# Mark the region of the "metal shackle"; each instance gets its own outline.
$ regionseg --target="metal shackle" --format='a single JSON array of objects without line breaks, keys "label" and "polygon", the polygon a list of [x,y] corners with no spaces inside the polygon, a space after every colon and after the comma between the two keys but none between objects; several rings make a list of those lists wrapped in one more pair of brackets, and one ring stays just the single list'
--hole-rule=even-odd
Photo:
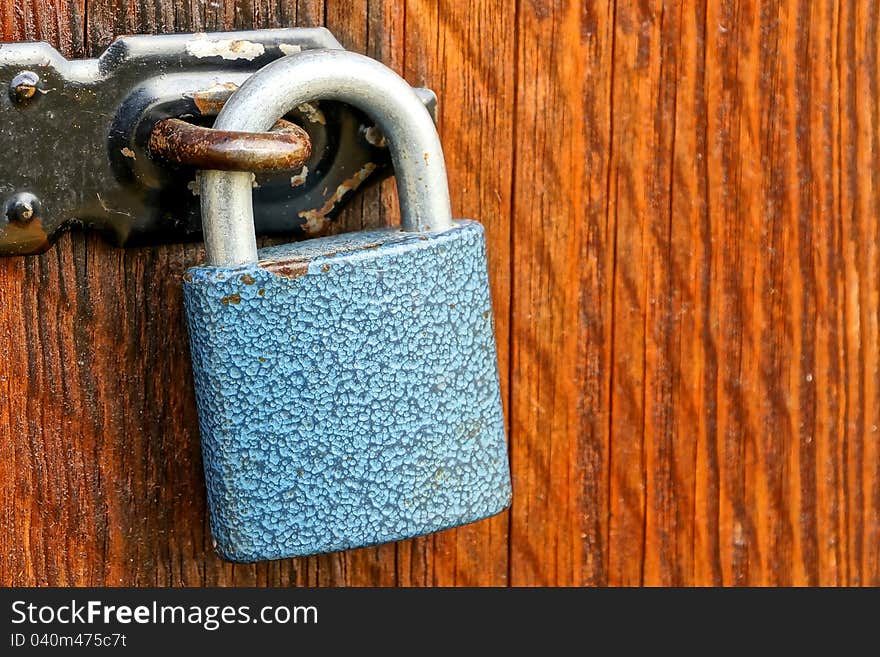
[{"label": "metal shackle", "polygon": [[[373,59],[343,50],[310,50],[281,58],[267,65],[252,76],[233,93],[218,115],[214,125],[215,129],[250,132],[266,131],[279,119],[303,103],[320,100],[334,100],[347,103],[365,112],[382,130],[390,148],[397,185],[403,231],[445,230],[453,226],[445,164],[438,133],[430,115],[410,85],[390,69]],[[235,266],[257,262],[257,253],[252,200],[252,178],[249,172],[201,171],[200,195],[207,264],[215,266]]]}]

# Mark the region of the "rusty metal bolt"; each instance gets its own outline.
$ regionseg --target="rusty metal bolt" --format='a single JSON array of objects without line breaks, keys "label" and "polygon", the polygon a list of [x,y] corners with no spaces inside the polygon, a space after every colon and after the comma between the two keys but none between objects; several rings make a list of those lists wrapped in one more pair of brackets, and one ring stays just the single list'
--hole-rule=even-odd
[{"label": "rusty metal bolt", "polygon": [[26,102],[33,98],[37,91],[40,80],[39,76],[35,73],[31,71],[23,71],[15,76],[11,82],[9,88],[10,96],[14,102],[21,104]]},{"label": "rusty metal bolt", "polygon": [[34,219],[39,213],[39,201],[36,196],[30,193],[20,193],[13,196],[7,201],[5,215],[8,220],[20,223],[28,223]]}]

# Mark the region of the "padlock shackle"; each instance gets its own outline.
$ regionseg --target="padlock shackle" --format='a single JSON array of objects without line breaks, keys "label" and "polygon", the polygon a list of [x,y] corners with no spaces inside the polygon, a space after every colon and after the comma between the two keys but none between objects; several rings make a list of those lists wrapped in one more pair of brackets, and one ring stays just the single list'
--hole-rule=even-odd
[{"label": "padlock shackle", "polygon": [[[453,226],[445,164],[440,140],[430,115],[410,85],[390,69],[373,59],[343,50],[309,50],[277,59],[254,74],[228,99],[214,123],[216,129],[247,132],[267,131],[279,119],[303,103],[320,100],[335,100],[350,104],[365,112],[381,129],[389,145],[397,183],[403,231],[445,230]],[[217,266],[235,266],[257,262],[257,252],[252,203],[252,173],[204,170],[200,176],[200,195],[207,264]]]}]

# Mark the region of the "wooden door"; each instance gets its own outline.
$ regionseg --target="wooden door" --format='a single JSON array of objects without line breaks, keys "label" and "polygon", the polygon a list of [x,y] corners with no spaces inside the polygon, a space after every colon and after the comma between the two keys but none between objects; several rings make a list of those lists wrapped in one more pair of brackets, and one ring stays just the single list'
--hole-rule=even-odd
[{"label": "wooden door", "polygon": [[[321,557],[242,566],[222,562],[210,548],[179,278],[201,255],[198,245],[119,250],[77,233],[40,257],[0,259],[0,585],[327,585],[880,584],[880,114],[880,8],[858,0],[612,0],[345,0],[15,0],[0,7],[3,40],[48,40],[69,57],[97,56],[118,34],[326,24],[347,48],[373,56],[440,96],[439,126],[448,158],[455,215],[478,218],[486,225],[514,483],[512,511],[475,525],[405,542]],[[343,217],[347,227],[384,224],[394,216],[393,187],[368,191]]]}]

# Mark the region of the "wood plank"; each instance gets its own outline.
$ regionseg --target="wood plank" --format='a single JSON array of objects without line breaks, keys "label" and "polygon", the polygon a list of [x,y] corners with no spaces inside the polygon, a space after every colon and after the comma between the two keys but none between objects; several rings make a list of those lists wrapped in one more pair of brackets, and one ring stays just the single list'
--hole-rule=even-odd
[{"label": "wood plank", "polygon": [[[559,583],[554,555],[560,535],[547,525],[568,526],[579,514],[608,516],[608,582],[618,584],[774,584],[859,583],[876,576],[877,549],[869,548],[864,535],[876,536],[877,441],[864,438],[875,426],[876,227],[866,223],[877,205],[874,179],[856,171],[875,171],[876,102],[864,102],[876,94],[876,13],[856,4],[793,2],[615,3],[613,56],[601,79],[612,80],[609,207],[614,245],[611,381],[610,403],[593,411],[610,413],[608,503],[565,508],[569,485],[554,446],[577,441],[566,413],[551,404],[564,395],[584,347],[564,340],[554,318],[565,314],[570,331],[584,330],[574,322],[576,303],[542,286],[569,258],[564,240],[577,239],[577,227],[555,235],[557,251],[548,254],[546,232],[535,235],[535,228],[556,225],[553,215],[532,219],[534,194],[526,191],[514,217],[514,460],[517,478],[528,477],[529,499],[517,501],[512,532],[514,582]],[[540,92],[553,84],[553,55],[534,65],[534,33],[555,35],[558,56],[578,57],[560,26],[568,24],[546,3],[533,3],[521,13],[518,120],[542,105]],[[534,120],[517,143],[517,172],[557,154],[559,126]],[[576,271],[553,287],[597,293]],[[573,485],[583,487],[587,472],[579,471]],[[595,383],[581,376],[577,384],[587,389]],[[536,318],[535,306],[551,306]]]},{"label": "wood plank", "polygon": [[687,2],[657,7],[651,19],[654,25],[649,70],[656,67],[658,83],[653,94],[650,114],[653,158],[646,160],[637,175],[645,176],[649,209],[641,213],[647,243],[644,250],[650,262],[646,275],[645,340],[645,491],[644,566],[639,580],[646,585],[678,586],[694,581],[695,467],[699,420],[696,410],[700,391],[699,379],[690,372],[699,361],[699,326],[695,311],[696,284],[703,263],[691,253],[698,240],[699,222],[705,206],[703,173],[699,166],[701,152],[698,137],[705,109],[693,86],[699,75],[699,52],[705,41],[700,32],[700,9]]},{"label": "wood plank", "polygon": [[[719,528],[718,374],[719,364],[715,278],[718,274],[714,251],[720,239],[712,236],[718,228],[709,212],[709,97],[706,55],[707,41],[715,35],[709,32],[706,6],[703,2],[685,3],[679,15],[680,34],[677,40],[683,50],[679,60],[680,72],[676,100],[676,117],[671,221],[680,245],[678,271],[682,272],[681,293],[683,320],[679,324],[681,333],[676,339],[679,352],[676,388],[678,402],[675,413],[677,434],[691,443],[691,452],[674,465],[692,480],[693,548],[682,579],[688,584],[717,585],[722,584]],[[685,523],[687,519],[680,512],[675,519]],[[660,573],[652,572],[651,580],[660,579]]]},{"label": "wood plank", "polygon": [[845,303],[842,330],[846,337],[844,342],[845,420],[846,433],[842,451],[842,500],[846,540],[845,559],[848,583],[855,585],[877,585],[880,581],[880,447],[878,441],[880,404],[878,400],[878,369],[880,362],[878,338],[878,277],[880,270],[878,240],[880,233],[877,218],[880,207],[880,140],[877,103],[880,84],[877,61],[878,7],[848,0],[841,3],[838,20],[839,30],[836,41],[838,49],[837,71],[840,96],[838,105],[840,128],[836,149],[840,159],[839,206],[842,222]]},{"label": "wood plank", "polygon": [[552,585],[603,584],[609,581],[609,526],[608,522],[611,322],[615,209],[609,197],[612,132],[610,68],[615,26],[612,7],[605,3],[567,3],[535,2],[520,4],[517,25],[517,69],[512,270],[513,277],[511,419],[514,502],[511,524],[511,585]]}]

